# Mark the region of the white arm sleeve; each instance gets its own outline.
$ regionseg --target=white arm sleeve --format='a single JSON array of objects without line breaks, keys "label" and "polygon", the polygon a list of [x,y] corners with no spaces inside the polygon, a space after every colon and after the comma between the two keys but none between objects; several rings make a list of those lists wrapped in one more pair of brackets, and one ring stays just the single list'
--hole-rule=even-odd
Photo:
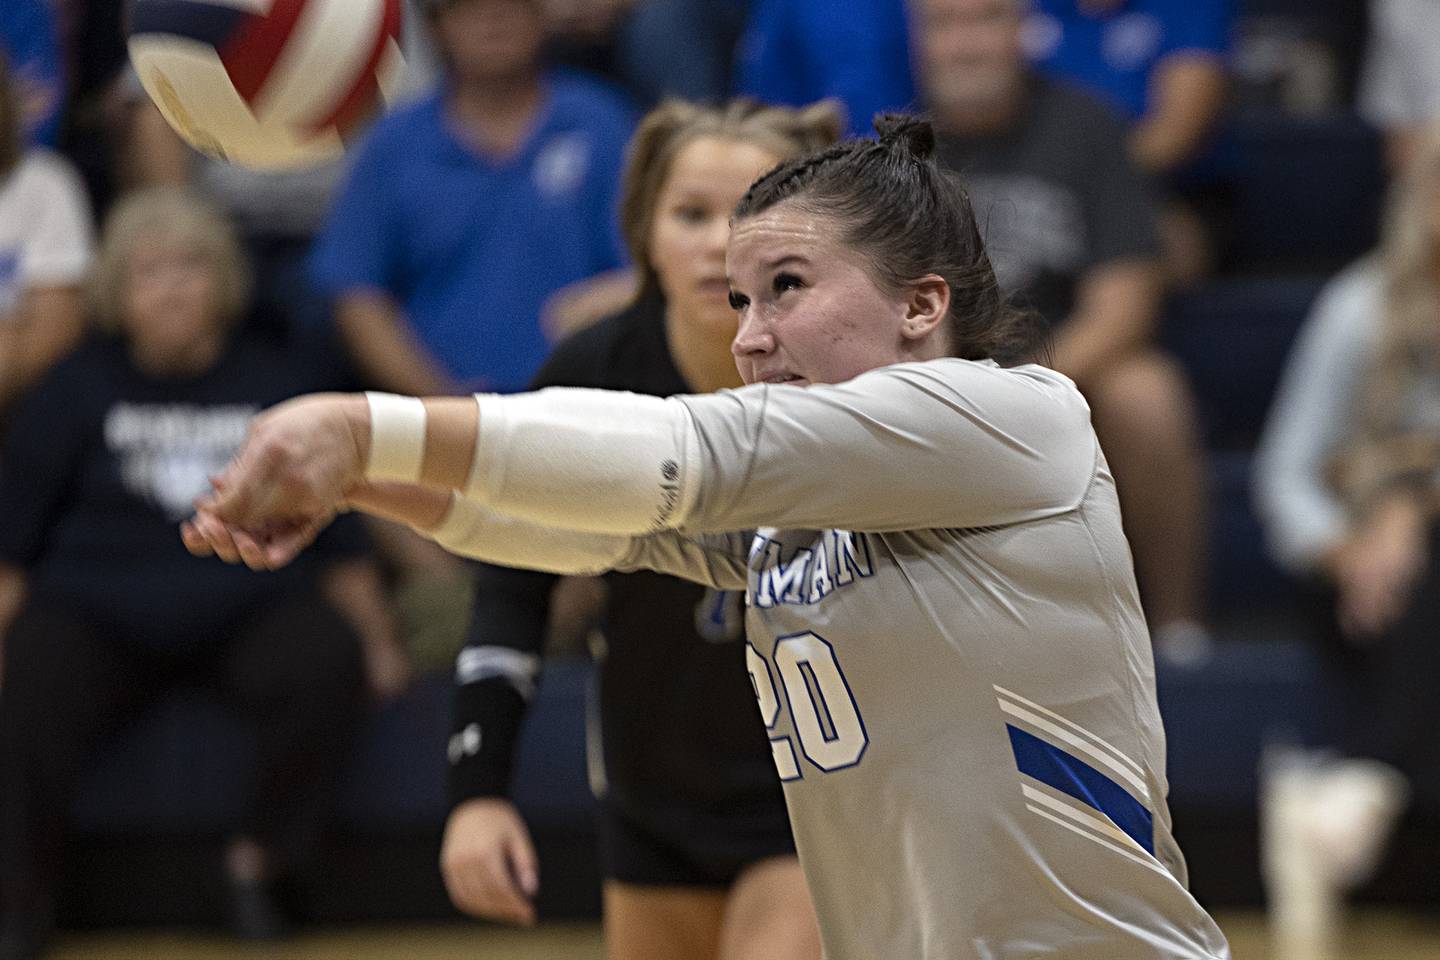
[{"label": "white arm sleeve", "polygon": [[431,531],[416,530],[452,553],[496,564],[570,575],[589,575],[609,571],[632,550],[632,537],[621,535],[586,533],[555,528],[506,516],[468,499],[455,496],[443,522]]},{"label": "white arm sleeve", "polygon": [[748,553],[753,537],[750,531],[690,538],[671,531],[643,537],[568,531],[503,516],[469,499],[454,496],[448,513],[438,528],[417,531],[453,553],[491,563],[568,575],[592,575],[614,570],[625,572],[644,569],[677,576],[720,589],[737,590],[746,588]]},{"label": "white arm sleeve", "polygon": [[1005,524],[1054,515],[1076,508],[1095,474],[1099,454],[1085,401],[1067,377],[1038,366],[1011,369],[953,358],[881,368],[842,384],[803,388],[755,386],[709,395],[663,399],[608,391],[555,388],[531,394],[480,397],[479,437],[466,496],[506,516],[568,530],[633,536],[680,528],[688,535],[771,527],[882,531]]},{"label": "white arm sleeve", "polygon": [[1011,524],[1060,514],[1078,507],[1096,473],[1098,449],[1083,396],[1065,376],[1037,365],[1005,370],[992,363],[951,358],[879,368],[841,384],[806,387],[756,386],[718,394],[682,398],[694,418],[704,472],[685,530],[691,533],[771,526],[783,529],[842,529],[872,532]]},{"label": "white arm sleeve", "polygon": [[568,530],[635,535],[683,526],[694,502],[700,470],[697,440],[689,412],[678,400],[614,391],[576,388],[550,388],[536,392],[513,395],[477,395],[479,422],[474,461],[464,496],[508,516]]}]

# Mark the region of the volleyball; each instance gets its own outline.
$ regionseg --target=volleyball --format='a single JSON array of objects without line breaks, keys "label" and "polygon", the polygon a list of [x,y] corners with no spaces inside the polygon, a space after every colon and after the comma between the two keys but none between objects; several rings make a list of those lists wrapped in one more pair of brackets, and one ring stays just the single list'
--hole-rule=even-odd
[{"label": "volleyball", "polygon": [[399,91],[405,67],[399,45],[403,0],[134,0],[127,36],[131,61],[145,90],[177,133],[200,152],[247,167],[270,170],[313,166],[338,157],[346,145]]}]

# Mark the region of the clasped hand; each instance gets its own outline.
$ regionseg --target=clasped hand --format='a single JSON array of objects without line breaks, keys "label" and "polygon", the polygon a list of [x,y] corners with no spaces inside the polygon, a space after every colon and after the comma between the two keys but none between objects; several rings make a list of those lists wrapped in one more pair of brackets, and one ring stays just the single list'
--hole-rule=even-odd
[{"label": "clasped hand", "polygon": [[197,556],[217,556],[229,563],[242,563],[254,570],[276,570],[292,561],[344,508],[347,493],[361,483],[368,452],[368,411],[363,397],[332,394],[302,397],[282,404],[256,417],[243,444],[224,472],[212,479],[213,492],[195,502],[195,514],[181,526],[181,536],[188,550]]}]

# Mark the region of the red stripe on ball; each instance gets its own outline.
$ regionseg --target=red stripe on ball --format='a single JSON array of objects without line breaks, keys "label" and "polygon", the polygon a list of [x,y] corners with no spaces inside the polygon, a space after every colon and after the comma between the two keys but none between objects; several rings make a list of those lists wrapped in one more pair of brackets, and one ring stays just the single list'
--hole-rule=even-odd
[{"label": "red stripe on ball", "polygon": [[219,52],[220,58],[236,90],[247,104],[253,104],[282,55],[291,35],[309,0],[275,0],[268,14],[252,16]]},{"label": "red stripe on ball", "polygon": [[343,134],[351,127],[367,119],[373,111],[380,93],[378,78],[378,70],[390,39],[399,37],[402,17],[401,0],[385,0],[382,16],[382,26],[369,57],[345,96],[330,114],[311,126],[311,133],[318,133],[334,126]]}]

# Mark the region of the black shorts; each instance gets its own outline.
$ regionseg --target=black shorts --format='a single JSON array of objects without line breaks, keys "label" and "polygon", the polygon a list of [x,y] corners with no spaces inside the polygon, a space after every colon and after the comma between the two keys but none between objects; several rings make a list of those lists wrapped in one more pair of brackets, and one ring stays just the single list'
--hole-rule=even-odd
[{"label": "black shorts", "polygon": [[642,886],[677,886],[729,888],[746,868],[762,860],[782,856],[795,856],[795,847],[788,820],[782,809],[775,814],[723,821],[674,815],[665,817],[644,816],[625,810],[609,799],[601,803],[599,826],[601,862],[606,879]]}]

